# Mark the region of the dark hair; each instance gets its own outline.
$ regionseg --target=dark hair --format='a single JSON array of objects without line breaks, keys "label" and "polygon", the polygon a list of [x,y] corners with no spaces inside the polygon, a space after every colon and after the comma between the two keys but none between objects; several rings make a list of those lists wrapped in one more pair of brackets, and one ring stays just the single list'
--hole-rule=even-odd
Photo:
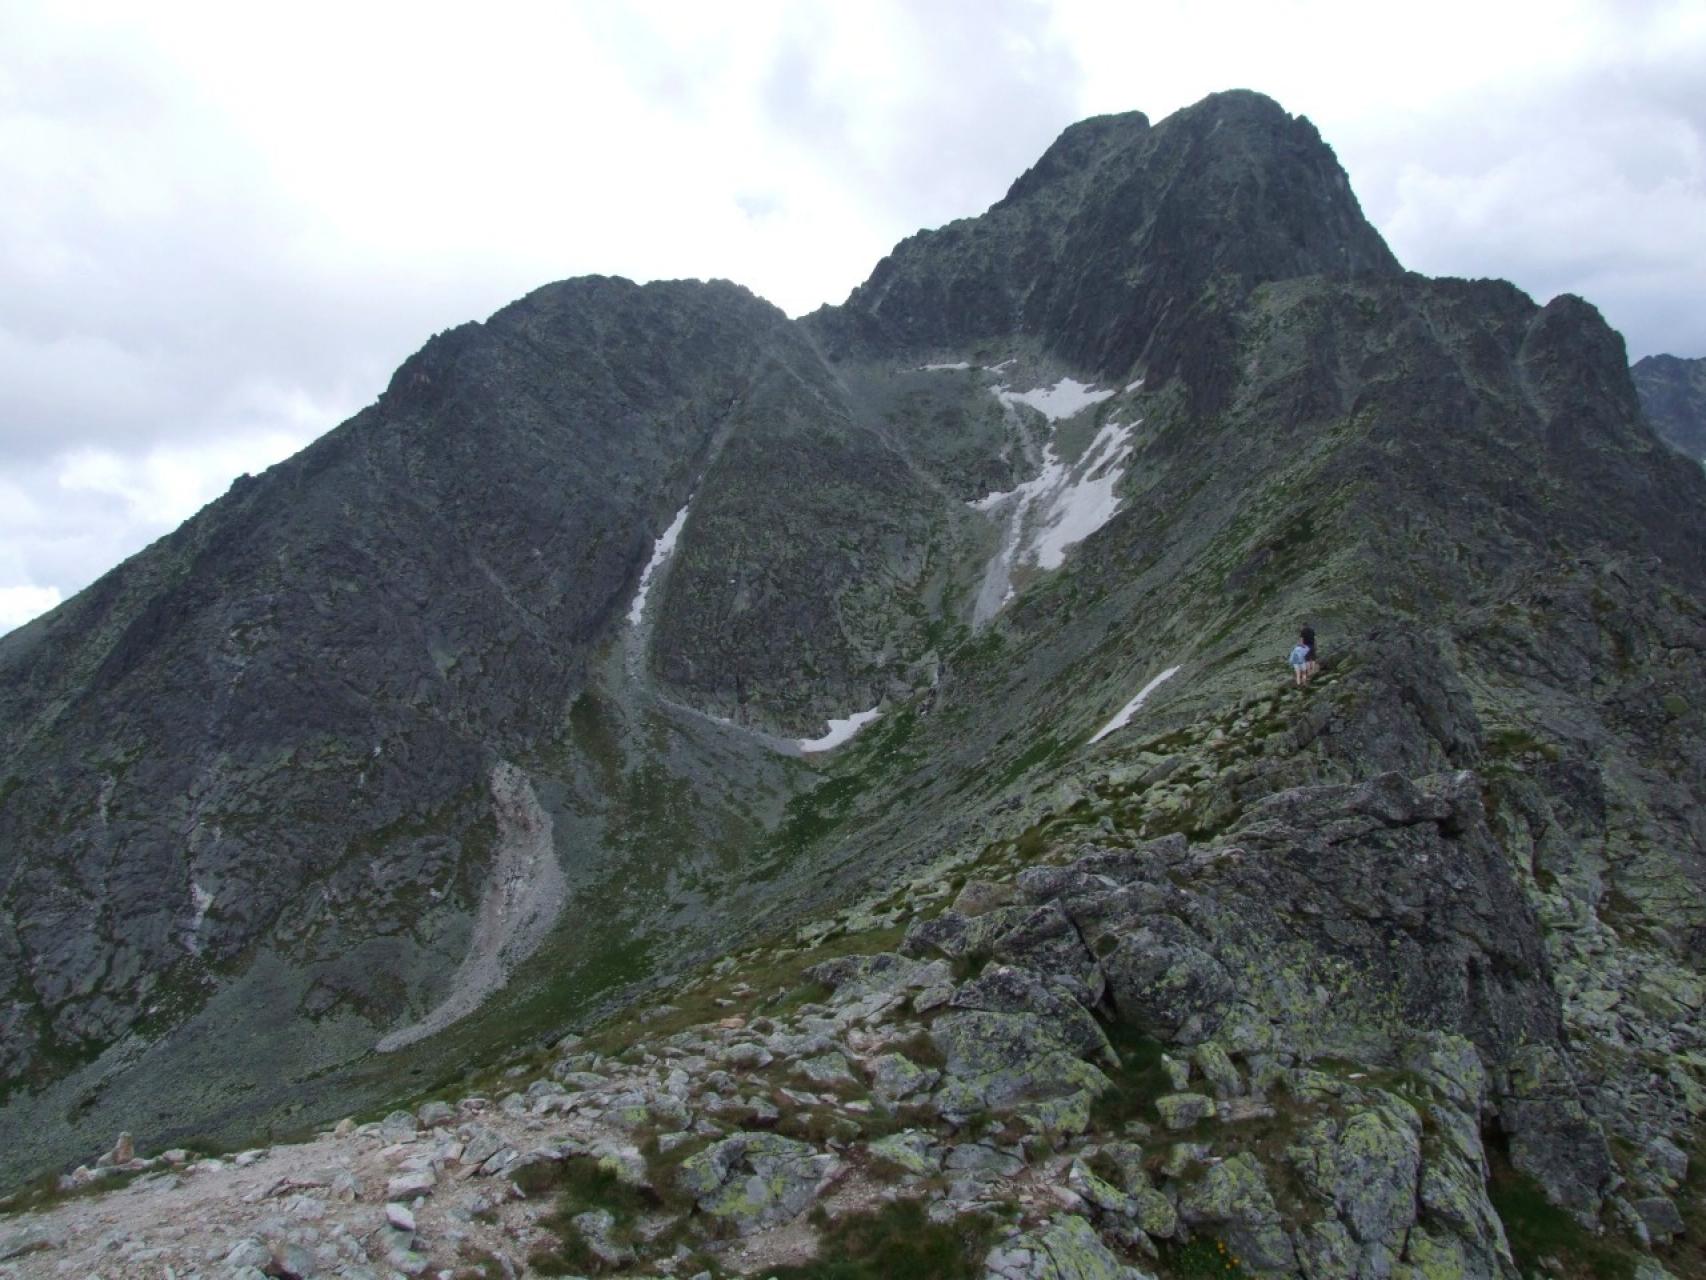
[{"label": "dark hair", "polygon": [[1305,625],[1301,628],[1300,637],[1307,648],[1307,655],[1310,661],[1314,661],[1316,657],[1316,643],[1314,630],[1311,626]]}]

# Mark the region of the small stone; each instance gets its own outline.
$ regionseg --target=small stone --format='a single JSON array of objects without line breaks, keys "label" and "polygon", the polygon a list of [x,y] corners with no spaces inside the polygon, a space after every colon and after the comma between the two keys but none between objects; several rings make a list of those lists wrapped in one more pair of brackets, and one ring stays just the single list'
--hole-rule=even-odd
[{"label": "small stone", "polygon": [[912,1174],[927,1176],[940,1171],[942,1159],[931,1134],[918,1130],[909,1130],[868,1143],[867,1150],[871,1156],[892,1163]]},{"label": "small stone", "polygon": [[387,1115],[379,1124],[378,1134],[386,1143],[394,1143],[412,1139],[418,1131],[418,1126],[415,1116],[410,1112],[398,1110]]},{"label": "small stone", "polygon": [[1193,1056],[1197,1067],[1211,1086],[1215,1097],[1222,1100],[1241,1095],[1245,1090],[1240,1074],[1223,1048],[1211,1040],[1196,1046]]},{"label": "small stone", "polygon": [[1669,1198],[1661,1195],[1634,1200],[1633,1207],[1647,1226],[1653,1239],[1660,1244],[1668,1244],[1671,1239],[1683,1233],[1685,1224],[1675,1203]]},{"label": "small stone", "polygon": [[320,1265],[315,1255],[303,1246],[295,1243],[286,1243],[278,1250],[274,1260],[279,1274],[291,1280],[307,1280],[320,1273]]},{"label": "small stone", "polygon": [[503,1149],[504,1141],[496,1132],[484,1127],[476,1127],[469,1134],[461,1156],[461,1162],[464,1167],[473,1168],[479,1166]]},{"label": "small stone", "polygon": [[1215,1102],[1205,1095],[1192,1093],[1177,1093],[1157,1098],[1155,1105],[1163,1126],[1174,1131],[1190,1128],[1199,1121],[1215,1115]]},{"label": "small stone", "polygon": [[839,1084],[853,1085],[858,1082],[845,1056],[837,1052],[833,1052],[801,1060],[795,1064],[796,1070],[814,1084],[821,1086]]},{"label": "small stone", "polygon": [[1160,1063],[1169,1080],[1172,1089],[1176,1092],[1182,1092],[1187,1089],[1190,1075],[1190,1065],[1188,1061],[1177,1059],[1164,1053],[1160,1059]]},{"label": "small stone", "polygon": [[937,1069],[920,1067],[902,1054],[890,1053],[877,1058],[871,1065],[872,1093],[878,1103],[889,1109],[925,1094],[935,1086],[941,1075]]},{"label": "small stone", "polygon": [[429,1129],[453,1123],[456,1117],[456,1110],[444,1101],[430,1101],[421,1105],[416,1112],[416,1117],[421,1127]]},{"label": "small stone", "polygon": [[391,1202],[385,1205],[386,1220],[391,1227],[399,1231],[413,1233],[416,1228],[414,1213],[406,1204]]},{"label": "small stone", "polygon": [[740,1043],[730,1047],[724,1055],[726,1061],[735,1067],[751,1070],[768,1066],[774,1059],[772,1054],[761,1046],[753,1043]]},{"label": "small stone", "polygon": [[620,1269],[635,1259],[634,1250],[613,1239],[612,1234],[615,1228],[615,1220],[612,1214],[604,1209],[576,1214],[570,1221],[589,1250],[608,1269]]},{"label": "small stone", "polygon": [[1163,1160],[1160,1171],[1166,1178],[1179,1178],[1194,1164],[1206,1163],[1213,1149],[1207,1144],[1195,1143],[1175,1143],[1170,1146]]},{"label": "small stone", "polygon": [[431,1194],[436,1184],[436,1176],[430,1169],[406,1174],[390,1179],[387,1185],[386,1195],[387,1201],[404,1201],[420,1196]]}]

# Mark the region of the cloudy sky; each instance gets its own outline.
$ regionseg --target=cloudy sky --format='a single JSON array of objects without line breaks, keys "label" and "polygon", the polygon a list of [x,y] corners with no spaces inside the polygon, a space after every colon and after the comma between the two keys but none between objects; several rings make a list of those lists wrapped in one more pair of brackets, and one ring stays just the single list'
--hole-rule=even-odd
[{"label": "cloudy sky", "polygon": [[1563,290],[1585,294],[1625,334],[1632,354],[1706,355],[1706,3],[1435,2],[1427,6],[1064,0],[867,0],[845,3],[318,3],[271,5],[0,0],[0,632],[68,596],[221,493],[233,477],[285,457],[375,397],[396,365],[436,330],[479,317],[544,281],[583,273],[734,278],[795,314],[843,297],[899,237],[988,207],[1067,123],[1093,113],[1140,109],[1157,119],[1220,88],[1255,87],[1315,121],[1348,170],[1366,211],[1407,266],[1432,274],[1505,276],[1542,301]]}]

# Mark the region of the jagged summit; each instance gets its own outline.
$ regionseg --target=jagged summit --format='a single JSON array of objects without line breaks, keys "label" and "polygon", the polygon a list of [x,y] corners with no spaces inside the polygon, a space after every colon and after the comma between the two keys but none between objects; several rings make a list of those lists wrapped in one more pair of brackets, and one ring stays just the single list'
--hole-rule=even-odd
[{"label": "jagged summit", "polygon": [[[1242,91],[1150,123],[1135,113],[1075,125],[988,212],[903,241],[844,303],[796,321],[730,283],[567,280],[427,342],[372,406],[0,645],[0,1170],[11,1180],[103,1150],[121,1127],[149,1148],[292,1131],[434,1089],[461,1097],[468,1069],[599,1023],[635,1071],[590,1057],[580,1082],[623,1117],[632,1091],[718,1145],[696,1214],[757,1158],[870,1160],[898,1096],[932,1116],[913,1153],[996,1163],[1033,1188],[1119,1144],[1082,1051],[1101,1052],[1127,1121],[1202,1150],[1129,1164],[1195,1233],[1263,1248],[1265,1274],[1508,1275],[1537,1264],[1497,1206],[1511,1185],[1611,1234],[1621,1258],[1691,1268],[1689,1165],[1706,1096],[1700,939],[1706,936],[1706,631],[1702,469],[1661,445],[1640,416],[1621,340],[1582,299],[1537,304],[1504,282],[1431,280],[1398,269],[1312,125]],[[695,1028],[664,1044],[620,1010],[729,975],[704,967],[739,951],[739,1000],[765,991],[767,1029]],[[1051,1225],[1016,1191],[1012,1255],[1087,1235],[1135,1266],[1150,1229],[1112,1191]],[[834,1032],[851,1060],[832,1104],[790,1075],[759,1106],[747,1068]],[[876,954],[824,972],[836,1000],[787,987],[788,964],[829,947]],[[1282,660],[1303,621],[1322,636],[1321,682],[1293,689]],[[1059,1068],[1064,1093],[985,1055],[992,1030]],[[751,1114],[797,1107],[801,1149],[742,1137]],[[1165,1107],[1155,1096],[1161,1051],[1182,1067]],[[1365,1214],[1344,1187],[1399,1188]],[[949,1156],[976,1129],[1001,1150]],[[1227,1098],[1185,1090],[1194,1068]],[[653,1047],[689,1079],[646,1065]]]},{"label": "jagged summit", "polygon": [[1070,127],[985,215],[912,236],[893,250],[839,308],[825,308],[808,318],[832,352],[915,353],[968,348],[1005,334],[1025,334],[1068,363],[1113,380],[1144,372],[1158,382],[1180,374],[1197,395],[1211,397],[1219,391],[1204,374],[1222,358],[1231,339],[1229,319],[1256,284],[1308,275],[1380,277],[1398,274],[1398,264],[1361,212],[1344,173],[1312,125],[1258,94],[1241,91],[1214,95],[1150,127],[1142,114],[1099,117]]}]

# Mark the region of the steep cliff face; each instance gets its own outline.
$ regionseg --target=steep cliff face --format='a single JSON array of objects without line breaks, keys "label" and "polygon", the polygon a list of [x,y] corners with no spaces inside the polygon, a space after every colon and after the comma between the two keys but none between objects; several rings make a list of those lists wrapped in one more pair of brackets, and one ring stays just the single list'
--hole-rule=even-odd
[{"label": "steep cliff face", "polygon": [[[722,951],[910,926],[913,953],[1018,965],[1101,1024],[1323,1099],[1320,1062],[1438,1083],[1419,1120],[1418,1152],[1465,1189],[1358,1243],[1371,1274],[1416,1274],[1454,1248],[1472,1275],[1510,1266],[1487,1177],[1532,1178],[1554,1203],[1650,1249],[1691,1204],[1668,1153],[1691,1150],[1706,1103],[1700,945],[1706,934],[1705,555],[1695,537],[1706,477],[1643,422],[1620,338],[1579,298],[1538,305],[1507,284],[1424,279],[1397,268],[1313,127],[1254,94],[1220,94],[1153,126],[1134,114],[1075,125],[988,213],[904,241],[845,302],[794,323],[734,286],[570,281],[430,342],[370,410],[222,501],[49,617],[0,642],[0,951],[9,961],[6,1124],[65,1136],[9,1148],[12,1171],[71,1156],[124,1123],[160,1139],[304,1124],[456,1074],[476,1054],[570,1028]],[[1264,1236],[1276,1274],[1330,1274],[1341,1240],[1316,1219],[1327,1166],[1232,1143],[1299,1197],[1289,1236]],[[940,899],[973,870],[1014,880],[1030,906],[985,937]],[[1280,661],[1303,620],[1322,635],[1323,682],[1293,692]],[[167,1069],[195,1083],[167,1106],[149,1099],[147,1081]],[[958,1125],[966,1084],[944,1079],[938,1111]],[[856,737],[810,741],[856,713],[877,713]]]},{"label": "steep cliff face", "polygon": [[899,245],[840,308],[826,308],[808,318],[832,354],[974,350],[981,342],[1032,338],[1070,367],[1113,380],[1144,374],[1157,386],[1178,375],[1193,396],[1208,404],[1224,390],[1231,317],[1257,283],[1309,275],[1384,276],[1397,274],[1399,264],[1363,216],[1341,168],[1312,125],[1256,93],[1219,93],[1151,128],[1141,113],[1094,118],[1075,125],[984,215],[918,234]]},{"label": "steep cliff face", "polygon": [[1706,359],[1688,360],[1669,355],[1656,355],[1643,358],[1632,367],[1631,374],[1647,418],[1658,435],[1681,451],[1698,460],[1706,459]]}]

